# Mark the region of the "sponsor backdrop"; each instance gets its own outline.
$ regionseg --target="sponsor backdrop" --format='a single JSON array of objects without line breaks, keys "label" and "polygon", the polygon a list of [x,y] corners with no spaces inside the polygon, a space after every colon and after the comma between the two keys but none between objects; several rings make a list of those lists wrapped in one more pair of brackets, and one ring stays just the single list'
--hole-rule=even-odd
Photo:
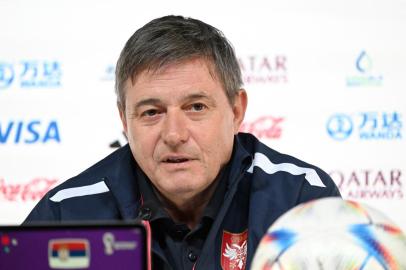
[{"label": "sponsor backdrop", "polygon": [[405,141],[406,83],[404,75],[406,59],[406,2],[397,0],[383,1],[249,1],[239,2],[203,1],[199,2],[179,1],[31,1],[0,0],[0,126],[0,224],[20,223],[46,191],[70,177],[75,175],[125,143],[115,103],[114,86],[115,62],[125,42],[135,30],[155,17],[171,14],[178,14],[198,18],[220,28],[234,45],[242,69],[245,86],[249,96],[249,105],[242,131],[253,133],[271,147],[281,152],[287,153],[319,166],[329,173],[336,182],[345,198],[361,201],[382,210],[406,231],[405,198],[406,145]]}]

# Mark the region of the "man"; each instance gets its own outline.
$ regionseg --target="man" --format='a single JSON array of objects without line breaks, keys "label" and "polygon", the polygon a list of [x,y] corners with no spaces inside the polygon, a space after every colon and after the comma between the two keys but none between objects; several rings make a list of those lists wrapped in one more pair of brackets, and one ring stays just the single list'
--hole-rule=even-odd
[{"label": "man", "polygon": [[167,16],[153,20],[135,32],[127,42],[118,60],[116,70],[116,88],[119,112],[129,144],[121,148],[90,168],[51,191],[41,200],[28,217],[26,222],[53,220],[57,221],[143,219],[152,236],[152,269],[244,269],[249,266],[258,243],[270,225],[283,213],[301,202],[328,196],[340,196],[336,186],[328,175],[316,167],[270,149],[250,134],[238,134],[247,106],[247,94],[242,88],[241,74],[233,49],[220,31],[198,20],[176,16]]}]

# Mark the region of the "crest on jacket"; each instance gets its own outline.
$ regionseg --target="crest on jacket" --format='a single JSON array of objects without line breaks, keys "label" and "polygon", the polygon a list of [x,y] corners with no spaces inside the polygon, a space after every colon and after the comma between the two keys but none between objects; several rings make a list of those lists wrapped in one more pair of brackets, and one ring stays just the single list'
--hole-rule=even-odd
[{"label": "crest on jacket", "polygon": [[221,265],[223,270],[244,270],[246,265],[247,251],[247,244],[248,230],[243,231],[245,232],[239,233],[232,233],[225,231],[223,231],[222,243],[221,248]]}]

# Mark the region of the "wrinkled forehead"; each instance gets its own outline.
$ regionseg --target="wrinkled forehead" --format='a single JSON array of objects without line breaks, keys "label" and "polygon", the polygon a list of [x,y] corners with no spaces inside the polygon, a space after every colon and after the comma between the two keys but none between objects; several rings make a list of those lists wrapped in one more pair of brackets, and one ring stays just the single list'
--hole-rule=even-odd
[{"label": "wrinkled forehead", "polygon": [[172,69],[178,68],[189,63],[194,62],[206,67],[212,79],[218,81],[223,85],[223,84],[219,78],[218,73],[214,64],[212,60],[208,58],[200,57],[187,57],[189,58],[175,60],[162,63],[152,63],[147,66],[141,67],[134,72],[126,81],[124,87],[125,91],[130,88],[134,88],[134,87],[141,77],[145,78],[146,77],[152,78],[157,77],[166,73]]},{"label": "wrinkled forehead", "polygon": [[218,75],[214,64],[212,60],[208,58],[198,57],[188,57],[188,58],[158,63],[152,63],[147,66],[141,67],[139,70],[135,71],[129,79],[132,85],[136,83],[138,78],[142,75],[146,75],[150,77],[158,76],[164,74],[169,70],[174,68],[178,68],[189,63],[194,62],[206,67],[209,73],[214,80],[218,80],[219,76]]}]

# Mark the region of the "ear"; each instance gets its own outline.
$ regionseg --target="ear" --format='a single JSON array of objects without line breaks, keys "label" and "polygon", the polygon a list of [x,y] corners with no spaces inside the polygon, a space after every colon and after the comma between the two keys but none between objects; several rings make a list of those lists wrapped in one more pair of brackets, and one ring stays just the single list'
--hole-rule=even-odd
[{"label": "ear", "polygon": [[125,111],[120,104],[117,103],[117,107],[119,112],[120,117],[123,127],[124,132],[127,138],[128,138],[128,130],[126,118]]},{"label": "ear", "polygon": [[244,119],[248,101],[247,93],[244,89],[240,89],[237,93],[234,100],[233,110],[234,116],[234,134],[237,134],[242,123]]}]

